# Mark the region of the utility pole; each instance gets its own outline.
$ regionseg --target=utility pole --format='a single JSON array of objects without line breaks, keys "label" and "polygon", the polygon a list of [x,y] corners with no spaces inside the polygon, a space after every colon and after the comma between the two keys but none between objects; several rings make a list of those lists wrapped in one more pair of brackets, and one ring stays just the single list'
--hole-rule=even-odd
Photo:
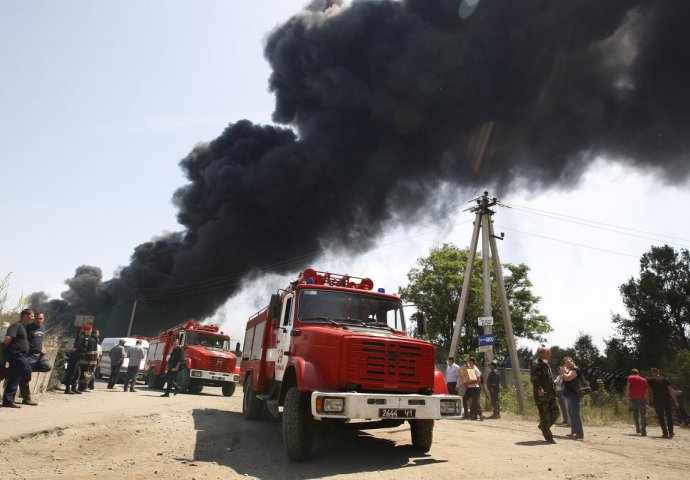
[{"label": "utility pole", "polygon": [[[488,198],[488,192],[484,192],[482,196],[476,199],[477,205],[469,210],[475,213],[474,227],[468,257],[468,261],[464,274],[463,285],[451,344],[450,355],[457,355],[459,341],[469,297],[470,285],[480,229],[482,233],[483,298],[484,334],[488,335],[492,334],[492,320],[489,260],[490,254],[493,260],[496,279],[503,317],[507,346],[509,351],[517,394],[518,406],[519,413],[524,413],[525,401],[520,369],[505,288],[496,242],[496,238],[503,239],[503,234],[499,237],[494,236],[492,216],[495,212],[490,209],[498,203],[497,198]],[[489,364],[493,358],[493,347],[489,345],[485,351],[485,372],[488,371]]]},{"label": "utility pole", "polygon": [[131,332],[134,318],[138,301],[138,292],[135,297],[132,309],[128,328],[126,337],[130,337],[131,336]]}]

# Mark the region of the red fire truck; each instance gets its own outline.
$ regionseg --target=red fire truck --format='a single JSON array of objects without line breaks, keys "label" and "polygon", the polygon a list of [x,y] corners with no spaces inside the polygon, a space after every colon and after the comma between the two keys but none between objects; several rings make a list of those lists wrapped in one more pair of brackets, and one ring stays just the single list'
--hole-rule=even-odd
[{"label": "red fire truck", "polygon": [[[373,280],[306,269],[285,289],[272,296],[269,306],[250,317],[246,328],[240,373],[244,388],[242,414],[248,420],[282,416],[282,434],[288,457],[295,462],[310,457],[313,430],[318,423],[358,429],[395,427],[406,422],[410,423],[412,444],[425,452],[432,446],[434,420],[455,416],[460,410],[460,396],[448,395],[444,378],[435,365],[435,349],[433,344],[407,336],[401,298],[385,293],[384,289],[373,290]],[[418,329],[424,331],[424,321],[418,319]]]},{"label": "red fire truck", "polygon": [[153,388],[162,388],[165,382],[165,375],[168,360],[172,347],[173,340],[177,338],[184,349],[184,367],[178,371],[177,383],[183,392],[200,393],[204,386],[220,386],[224,396],[232,396],[239,377],[239,370],[236,366],[236,357],[230,350],[230,337],[220,332],[218,326],[208,325],[192,322],[187,322],[162,332],[158,337],[149,339],[149,348],[146,360],[145,367],[147,384]]}]

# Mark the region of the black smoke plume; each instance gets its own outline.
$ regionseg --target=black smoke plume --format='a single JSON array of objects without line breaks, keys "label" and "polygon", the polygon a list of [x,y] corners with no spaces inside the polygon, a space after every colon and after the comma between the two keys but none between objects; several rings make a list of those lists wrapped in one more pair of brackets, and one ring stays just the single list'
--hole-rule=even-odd
[{"label": "black smoke plume", "polygon": [[190,182],[173,195],[182,231],[141,244],[115,278],[104,282],[99,268],[80,266],[60,301],[35,294],[32,302],[69,321],[74,313],[97,314],[97,322],[110,334],[123,334],[135,294],[139,296],[137,331],[148,335],[178,322],[210,315],[237,290],[240,278],[266,271],[295,272],[328,247],[364,251],[387,222],[413,219],[444,182],[475,188],[490,185],[504,193],[512,187],[566,187],[576,182],[592,159],[601,155],[653,172],[670,182],[686,180],[689,168],[690,94],[690,2],[683,0],[646,1],[640,0],[481,0],[353,1],[316,1],[275,30],[268,38],[264,53],[273,70],[269,84],[276,97],[274,120],[289,127],[261,126],[242,120],[232,124],[216,139],[193,150],[180,164]]}]

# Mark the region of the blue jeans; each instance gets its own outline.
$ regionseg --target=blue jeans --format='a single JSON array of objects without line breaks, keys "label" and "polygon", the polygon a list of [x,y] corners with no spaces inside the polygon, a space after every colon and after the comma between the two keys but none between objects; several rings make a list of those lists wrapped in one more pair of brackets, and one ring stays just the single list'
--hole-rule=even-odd
[{"label": "blue jeans", "polygon": [[572,395],[567,395],[564,397],[566,401],[567,405],[568,414],[570,422],[571,428],[571,433],[576,434],[581,437],[584,437],[584,434],[582,422],[580,414],[580,404],[581,398],[576,394]]},{"label": "blue jeans", "polygon": [[124,390],[126,391],[128,390],[133,391],[136,384],[136,380],[140,365],[138,364],[134,366],[128,366],[126,373],[124,385]]},{"label": "blue jeans", "polygon": [[641,400],[631,399],[631,403],[632,411],[637,433],[646,434],[646,428],[647,424],[646,417],[646,400],[642,399]]}]

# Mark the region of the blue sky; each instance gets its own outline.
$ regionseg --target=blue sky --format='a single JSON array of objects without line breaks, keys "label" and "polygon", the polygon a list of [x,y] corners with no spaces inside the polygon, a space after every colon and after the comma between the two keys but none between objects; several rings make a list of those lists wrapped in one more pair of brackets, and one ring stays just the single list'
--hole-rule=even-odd
[{"label": "blue sky", "polygon": [[[107,279],[127,262],[134,246],[164,231],[179,230],[170,196],[185,181],[177,164],[199,142],[214,139],[228,123],[247,118],[256,123],[269,123],[274,101],[267,89],[269,70],[261,52],[266,33],[300,9],[303,0],[99,2],[88,1],[24,2],[0,0],[0,189],[0,252],[0,273],[13,272],[10,294],[14,300],[22,293],[44,290],[57,296],[78,265],[100,265]],[[531,268],[535,292],[543,298],[540,307],[556,328],[548,340],[563,345],[571,344],[580,330],[592,334],[599,345],[613,332],[609,322],[611,311],[623,312],[617,287],[638,270],[638,257],[652,245],[670,241],[677,247],[690,245],[690,227],[681,212],[690,201],[689,185],[666,186],[650,173],[629,170],[602,159],[589,170],[578,187],[568,191],[493,193],[517,207],[496,213],[496,231],[506,231],[507,239],[499,244],[502,262],[527,263]],[[315,268],[372,277],[378,285],[393,291],[406,282],[405,273],[432,247],[448,241],[465,247],[470,241],[472,215],[458,208],[445,225],[422,224],[388,230],[376,249],[355,258],[329,254]],[[240,339],[247,316],[268,301],[268,291],[284,284],[288,278],[271,278],[249,284],[218,315],[233,336]],[[544,211],[645,231],[625,234],[551,218]],[[475,192],[453,192],[459,206]],[[518,206],[541,210],[529,214]]]}]

